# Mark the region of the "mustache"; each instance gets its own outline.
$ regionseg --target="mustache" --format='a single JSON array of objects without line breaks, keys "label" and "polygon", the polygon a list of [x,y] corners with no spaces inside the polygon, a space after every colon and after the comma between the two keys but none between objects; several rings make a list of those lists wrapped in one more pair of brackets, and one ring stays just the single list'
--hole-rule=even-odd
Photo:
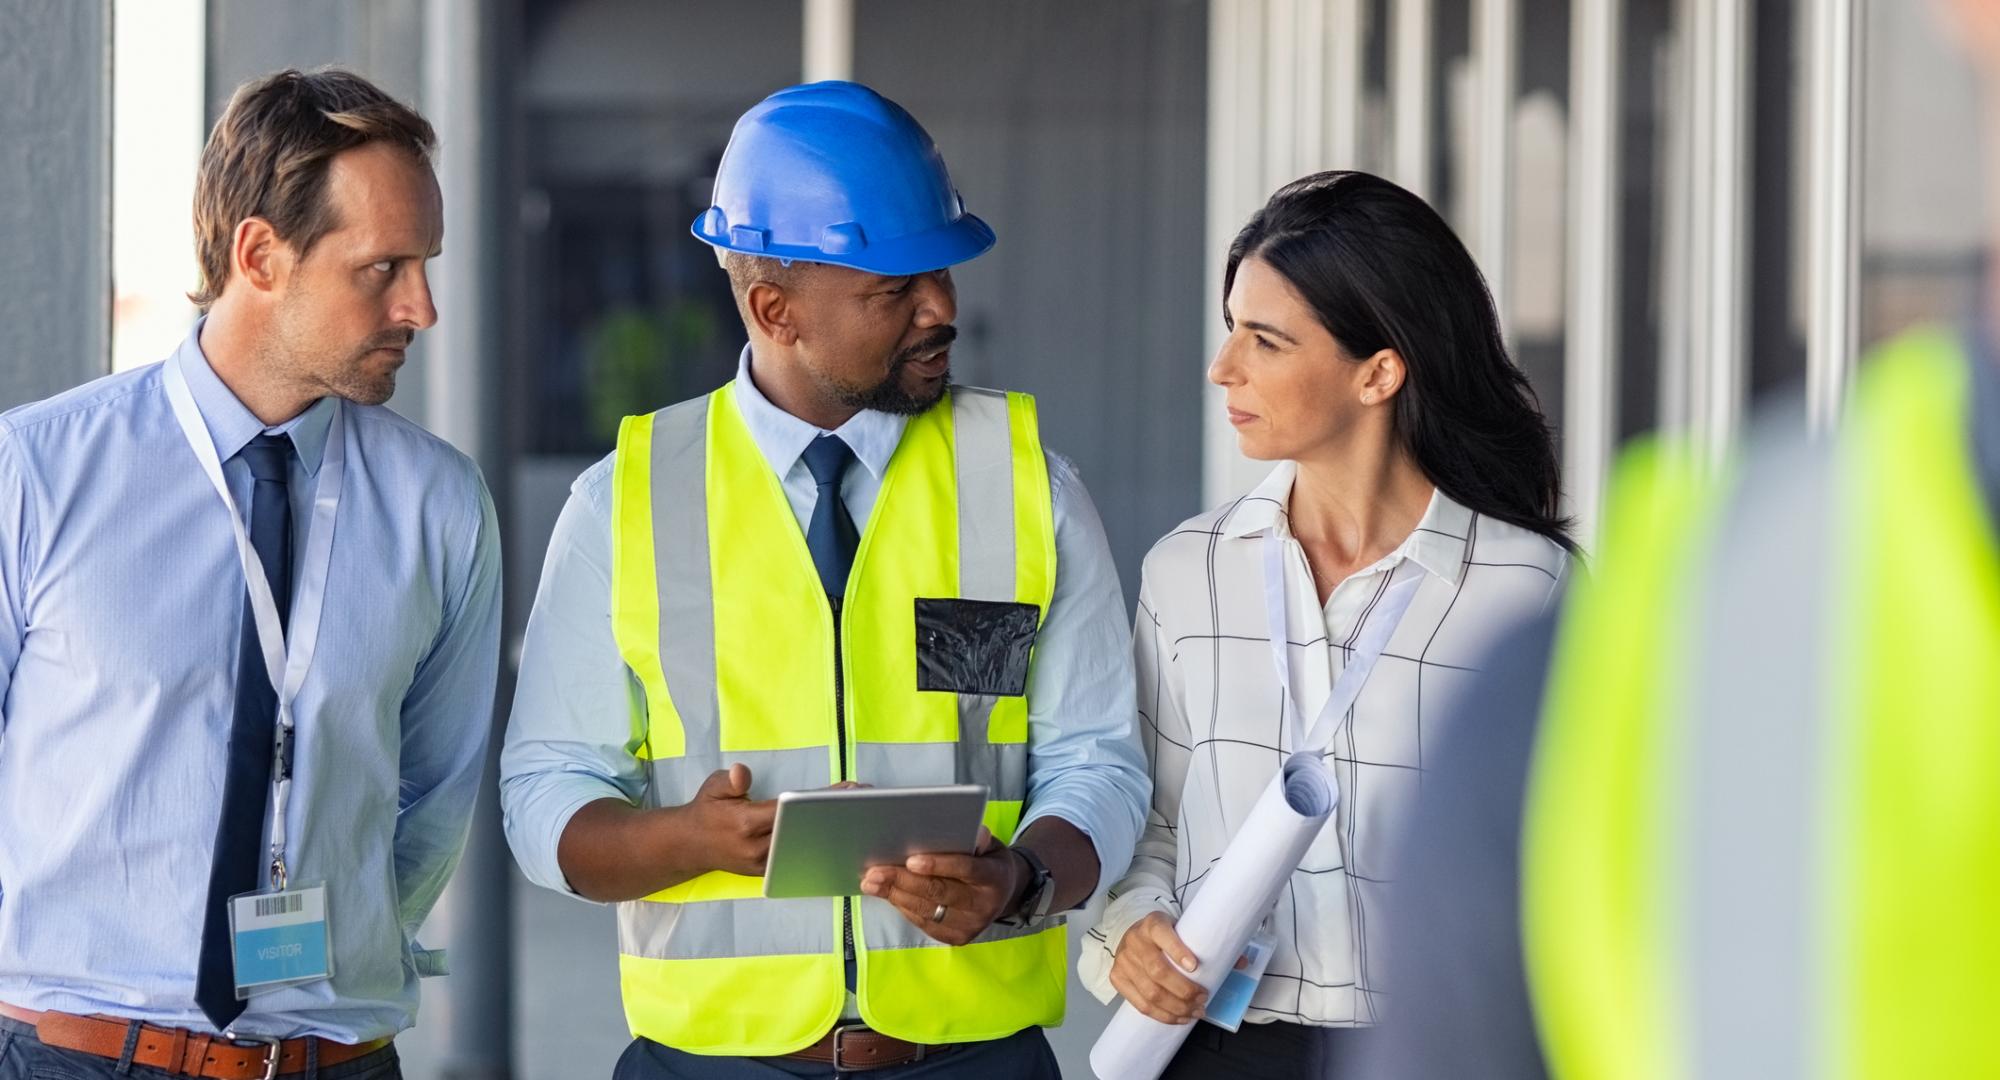
[{"label": "mustache", "polygon": [[382,349],[406,349],[414,342],[415,330],[403,329],[377,335],[366,342],[363,352],[370,352]]},{"label": "mustache", "polygon": [[897,352],[893,360],[893,367],[900,367],[928,354],[936,352],[953,343],[959,334],[954,325],[945,325],[937,328],[920,341]]}]

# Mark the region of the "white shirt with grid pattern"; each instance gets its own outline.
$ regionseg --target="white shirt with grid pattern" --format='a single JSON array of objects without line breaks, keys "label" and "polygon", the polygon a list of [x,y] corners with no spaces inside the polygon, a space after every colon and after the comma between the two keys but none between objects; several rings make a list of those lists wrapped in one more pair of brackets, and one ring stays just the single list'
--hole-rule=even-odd
[{"label": "white shirt with grid pattern", "polygon": [[1278,945],[1245,1019],[1348,1027],[1373,1023],[1382,1015],[1380,921],[1369,919],[1392,901],[1393,824],[1415,799],[1428,750],[1434,752],[1443,710],[1494,637],[1552,603],[1570,563],[1564,549],[1544,536],[1472,511],[1437,491],[1415,531],[1394,551],[1338,584],[1323,607],[1285,514],[1296,466],[1286,461],[1247,496],[1187,521],[1153,547],[1144,564],[1134,640],[1143,735],[1153,779],[1153,801],[1131,870],[1110,892],[1104,915],[1083,946],[1079,972],[1085,986],[1105,1002],[1115,994],[1108,979],[1116,944],[1131,925],[1154,910],[1178,917],[1293,746],[1282,715],[1263,600],[1261,537],[1272,528],[1285,540],[1292,688],[1309,727],[1342,669],[1365,617],[1392,581],[1423,574],[1422,582],[1354,706],[1339,724],[1327,753],[1340,785],[1339,807],[1281,893],[1271,920]]}]

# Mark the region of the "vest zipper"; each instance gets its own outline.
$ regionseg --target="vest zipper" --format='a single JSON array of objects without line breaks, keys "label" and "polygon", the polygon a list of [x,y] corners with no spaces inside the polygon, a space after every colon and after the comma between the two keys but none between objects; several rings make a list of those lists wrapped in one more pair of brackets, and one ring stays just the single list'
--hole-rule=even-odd
[{"label": "vest zipper", "polygon": [[[846,750],[842,618],[842,598],[829,596],[832,615],[834,651],[834,680],[836,715],[836,759],[839,765],[838,780],[845,781],[849,778]],[[843,928],[843,963],[854,963],[856,956],[853,925],[853,897],[842,897]]]},{"label": "vest zipper", "polygon": [[843,653],[841,616],[842,604],[841,598],[829,597],[833,620],[834,662],[834,680],[836,715],[836,758],[839,765],[838,779],[845,782],[848,778],[848,766],[846,758],[845,733]]}]

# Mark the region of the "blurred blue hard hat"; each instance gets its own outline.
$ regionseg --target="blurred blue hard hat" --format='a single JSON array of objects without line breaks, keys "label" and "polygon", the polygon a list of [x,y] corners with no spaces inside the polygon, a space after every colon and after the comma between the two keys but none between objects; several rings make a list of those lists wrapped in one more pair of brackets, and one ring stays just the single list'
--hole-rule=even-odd
[{"label": "blurred blue hard hat", "polygon": [[932,139],[908,112],[866,86],[851,82],[825,81],[788,87],[769,96],[740,117],[719,165],[711,205],[692,225],[694,236],[716,248],[775,258],[833,264],[890,276],[927,272],[969,260],[991,248],[996,238],[989,225],[966,211]]}]

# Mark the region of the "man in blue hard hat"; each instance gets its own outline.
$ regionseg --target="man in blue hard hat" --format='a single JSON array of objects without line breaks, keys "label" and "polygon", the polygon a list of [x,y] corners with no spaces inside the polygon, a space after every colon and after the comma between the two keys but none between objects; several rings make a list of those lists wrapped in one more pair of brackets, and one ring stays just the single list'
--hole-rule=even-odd
[{"label": "man in blue hard hat", "polygon": [[[929,136],[904,110],[862,85],[828,81],[779,91],[743,115],[718,169],[713,204],[693,225],[727,270],[748,338],[736,379],[712,394],[623,422],[616,452],[581,476],[557,524],[529,627],[502,772],[507,834],[527,874],[546,887],[619,906],[621,987],[633,1041],[616,1076],[825,1076],[877,1069],[885,1076],[1058,1077],[1042,1028],[1062,1021],[1067,950],[1063,918],[1127,867],[1150,795],[1137,733],[1123,598],[1097,515],[1073,467],[1043,449],[1032,398],[950,384],[955,294],[949,268],[989,249],[995,234],[965,209]],[[845,783],[897,787],[979,783],[989,790],[983,830],[972,853],[923,855],[867,870],[852,897],[767,900],[761,890],[778,793]]]}]

